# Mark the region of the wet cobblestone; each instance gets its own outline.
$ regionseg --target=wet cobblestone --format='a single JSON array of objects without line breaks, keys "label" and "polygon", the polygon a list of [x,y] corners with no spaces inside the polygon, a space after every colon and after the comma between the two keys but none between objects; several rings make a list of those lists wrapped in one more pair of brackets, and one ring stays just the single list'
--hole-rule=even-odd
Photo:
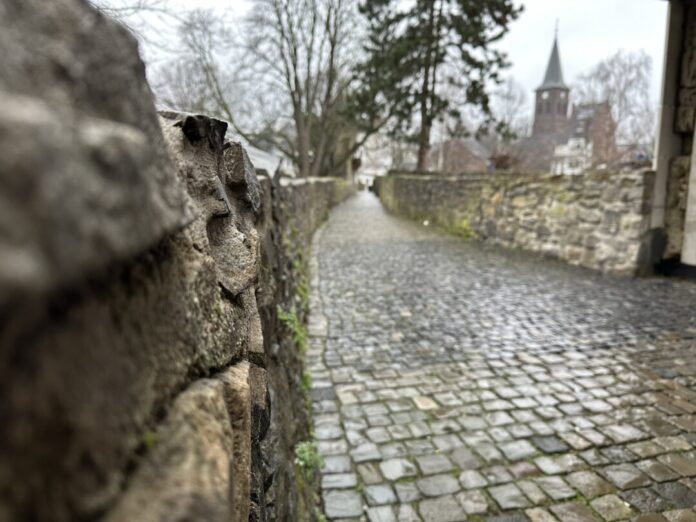
[{"label": "wet cobblestone", "polygon": [[653,520],[696,521],[696,284],[661,278],[627,279],[609,277],[535,256],[466,242],[385,214],[374,196],[363,192],[337,208],[313,244],[310,337],[307,364],[312,376],[311,395],[318,449],[325,457],[322,481],[326,515],[332,520],[517,521]]}]

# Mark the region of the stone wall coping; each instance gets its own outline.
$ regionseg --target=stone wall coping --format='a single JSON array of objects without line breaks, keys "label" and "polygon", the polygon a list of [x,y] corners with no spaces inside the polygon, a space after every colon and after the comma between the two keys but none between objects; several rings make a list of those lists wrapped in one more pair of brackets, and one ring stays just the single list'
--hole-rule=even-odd
[{"label": "stone wall coping", "polygon": [[586,179],[598,180],[614,178],[618,177],[629,178],[633,177],[641,179],[654,175],[654,170],[635,170],[626,172],[604,171],[594,171],[576,175],[570,175],[546,173],[519,173],[509,172],[475,173],[472,174],[466,173],[416,172],[402,171],[390,171],[387,176],[414,179],[432,179],[454,181],[489,181],[498,179],[503,180],[522,181],[526,180],[539,181],[557,181],[573,179],[581,180]]},{"label": "stone wall coping", "polygon": [[292,178],[282,177],[280,180],[280,186],[294,186],[317,183],[334,183],[339,180],[342,181],[348,181],[342,178],[332,177],[316,177],[296,178]]},{"label": "stone wall coping", "polygon": [[571,263],[618,274],[636,274],[648,269],[648,216],[655,173],[649,169],[620,172],[600,171],[571,176],[548,173],[518,174],[504,172],[464,175],[431,174],[392,171],[389,176],[377,179],[377,192],[388,210],[419,221],[426,220],[451,232],[467,238],[474,237],[500,245],[553,255]]}]

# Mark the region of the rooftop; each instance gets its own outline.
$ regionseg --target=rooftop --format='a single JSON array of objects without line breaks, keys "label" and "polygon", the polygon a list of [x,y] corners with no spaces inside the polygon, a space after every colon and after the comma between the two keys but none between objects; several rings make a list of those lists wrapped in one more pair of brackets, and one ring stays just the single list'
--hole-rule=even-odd
[{"label": "rooftop", "polygon": [[544,89],[556,88],[569,89],[565,83],[563,77],[557,38],[555,37],[552,50],[543,83],[539,88],[539,90]]}]

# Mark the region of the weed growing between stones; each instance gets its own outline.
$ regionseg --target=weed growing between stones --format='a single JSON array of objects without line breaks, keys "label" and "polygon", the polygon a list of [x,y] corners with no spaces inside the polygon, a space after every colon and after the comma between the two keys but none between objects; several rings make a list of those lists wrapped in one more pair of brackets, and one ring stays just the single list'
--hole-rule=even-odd
[{"label": "weed growing between stones", "polygon": [[147,451],[151,450],[155,446],[156,442],[156,437],[154,433],[150,431],[148,431],[143,434],[142,438],[142,442],[143,448]]},{"label": "weed growing between stones", "polygon": [[311,389],[312,381],[311,375],[308,371],[304,371],[302,375],[301,382],[302,388],[305,393],[305,394],[309,394]]},{"label": "weed growing between stones", "polygon": [[302,309],[305,313],[309,310],[309,286],[305,278],[301,278],[297,286],[296,292],[298,297],[300,301],[300,305]]},{"label": "weed growing between stones", "polygon": [[444,225],[442,228],[448,233],[458,236],[464,239],[475,239],[478,237],[476,232],[472,228],[469,219],[461,219],[461,220],[453,224]]},{"label": "weed growing between stones", "polygon": [[299,443],[295,447],[295,463],[300,469],[307,480],[312,480],[316,472],[318,472],[324,464],[323,457],[318,453],[315,441],[311,440],[307,440]]},{"label": "weed growing between stones", "polygon": [[293,280],[297,282],[295,290],[296,302],[303,316],[309,312],[309,297],[310,291],[307,279],[307,264],[305,260],[305,253],[301,251],[298,251],[295,258],[292,263],[292,272]]},{"label": "weed growing between stones", "polygon": [[[319,478],[319,471],[324,463],[323,457],[319,454],[314,440],[307,440],[297,444],[294,449],[295,457],[294,461],[295,467],[295,481],[296,487],[299,493],[297,513],[306,514],[301,519],[310,522],[326,522],[326,518],[321,508],[322,502],[317,486]],[[307,502],[312,502],[308,505],[307,506]]]},{"label": "weed growing between stones", "polygon": [[314,514],[314,515],[316,522],[327,522],[327,520],[325,516],[318,507],[315,507]]},{"label": "weed growing between stones", "polygon": [[301,387],[303,392],[305,409],[309,418],[311,423],[312,413],[312,409],[311,398],[310,394],[312,383],[312,378],[310,373],[306,370],[302,373],[301,380]]},{"label": "weed growing between stones", "polygon": [[288,311],[279,306],[278,309],[278,317],[281,322],[291,333],[292,339],[296,346],[299,353],[304,354],[307,348],[307,330],[300,320],[294,308]]}]

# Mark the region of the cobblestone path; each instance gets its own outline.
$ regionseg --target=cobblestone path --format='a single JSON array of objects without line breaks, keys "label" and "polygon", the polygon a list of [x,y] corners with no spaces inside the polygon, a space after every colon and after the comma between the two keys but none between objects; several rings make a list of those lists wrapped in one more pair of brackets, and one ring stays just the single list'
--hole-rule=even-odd
[{"label": "cobblestone path", "polygon": [[412,521],[588,521],[593,520],[696,521],[696,289],[696,284],[660,278],[628,279],[608,277],[557,262],[462,241],[385,214],[374,196],[363,192],[336,209],[314,243],[310,337],[307,363],[313,377],[312,396],[316,439],[325,462],[321,480],[326,514],[330,520]]}]

